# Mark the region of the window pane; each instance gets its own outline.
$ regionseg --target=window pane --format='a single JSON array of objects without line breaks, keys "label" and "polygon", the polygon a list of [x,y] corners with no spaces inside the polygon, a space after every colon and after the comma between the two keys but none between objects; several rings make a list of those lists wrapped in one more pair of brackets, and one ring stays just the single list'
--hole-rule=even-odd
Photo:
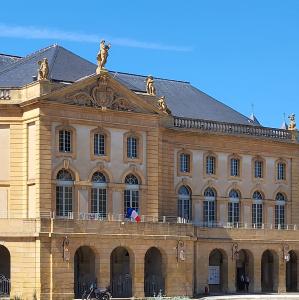
[{"label": "window pane", "polygon": [[128,137],[127,140],[127,157],[129,158],[133,158],[131,159],[137,158],[137,138],[133,137]]},{"label": "window pane", "polygon": [[260,228],[262,227],[263,219],[263,205],[261,204],[252,204],[252,222],[253,226],[258,227],[256,228]]},{"label": "window pane", "polygon": [[105,155],[105,135],[103,134],[94,134],[94,155],[99,155],[97,156]]},{"label": "window pane", "polygon": [[231,159],[231,176],[239,176],[239,166],[240,162],[239,159],[233,159],[235,158]]},{"label": "window pane", "polygon": [[105,218],[107,214],[107,202],[106,189],[96,188],[92,188],[91,193],[91,212],[99,214],[100,216]]},{"label": "window pane", "polygon": [[206,173],[209,174],[215,174],[215,162],[216,160],[214,156],[208,156],[206,160]]},{"label": "window pane", "polygon": [[285,163],[278,163],[277,166],[277,179],[280,180],[285,180],[286,178],[286,167]]},{"label": "window pane", "polygon": [[59,151],[62,152],[71,152],[71,131],[64,130],[60,130],[59,133]]},{"label": "window pane", "polygon": [[124,193],[124,212],[125,216],[127,213],[127,209],[130,208],[131,208],[139,212],[139,191],[137,190],[125,190]]},{"label": "window pane", "polygon": [[183,172],[189,173],[190,171],[190,155],[188,154],[180,154],[180,171]]},{"label": "window pane", "polygon": [[257,161],[259,160],[255,161],[255,163],[254,174],[255,178],[262,178],[263,176],[263,162],[261,161]]}]

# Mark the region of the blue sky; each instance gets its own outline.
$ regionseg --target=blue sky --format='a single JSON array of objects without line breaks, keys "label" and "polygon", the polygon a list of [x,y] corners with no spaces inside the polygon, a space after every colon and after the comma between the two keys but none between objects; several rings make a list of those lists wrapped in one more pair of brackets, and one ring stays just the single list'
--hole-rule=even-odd
[{"label": "blue sky", "polygon": [[189,81],[196,87],[246,115],[250,115],[253,103],[255,115],[264,126],[280,127],[283,120],[283,114],[296,113],[299,125],[299,0],[190,0],[186,1],[170,0],[153,0],[149,1],[137,0],[124,1],[118,0],[100,1],[96,0],[76,1],[61,1],[53,0],[45,2],[35,1],[2,1],[1,6],[0,33],[0,53],[24,55],[51,44],[57,43],[94,63],[101,37],[112,43],[107,67],[112,70]]}]

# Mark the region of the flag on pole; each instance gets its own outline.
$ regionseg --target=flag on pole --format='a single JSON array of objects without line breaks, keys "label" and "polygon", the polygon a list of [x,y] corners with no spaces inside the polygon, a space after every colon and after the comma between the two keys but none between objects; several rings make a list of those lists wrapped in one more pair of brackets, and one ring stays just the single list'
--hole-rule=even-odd
[{"label": "flag on pole", "polygon": [[141,221],[141,219],[138,214],[136,210],[132,208],[128,208],[127,211],[127,218],[131,218],[135,220],[137,223]]}]

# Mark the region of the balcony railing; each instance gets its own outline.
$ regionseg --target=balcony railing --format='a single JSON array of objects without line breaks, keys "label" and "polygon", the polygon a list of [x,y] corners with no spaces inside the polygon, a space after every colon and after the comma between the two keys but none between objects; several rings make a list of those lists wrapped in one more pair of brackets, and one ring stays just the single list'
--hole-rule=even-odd
[{"label": "balcony railing", "polygon": [[177,128],[196,129],[204,131],[227,134],[252,136],[265,138],[283,140],[290,140],[294,139],[293,133],[288,130],[272,128],[250,125],[246,125],[230,123],[221,122],[198,119],[195,119],[179,117],[174,116],[173,121],[173,126]]},{"label": "balcony railing", "polygon": [[[259,223],[260,224],[245,223],[237,222],[239,223],[221,222],[199,222],[186,219],[181,217],[171,216],[162,216],[140,215],[141,223],[157,223],[190,224],[196,227],[203,228],[215,228],[238,229],[254,229],[261,230],[265,229],[272,230],[299,230],[299,225],[295,224],[281,224]],[[76,213],[72,212],[62,216],[57,215],[55,211],[53,212],[45,212],[41,214],[41,219],[46,219],[69,220],[73,220],[103,222],[136,222],[132,219],[126,218],[125,214],[107,214],[105,215],[97,213]]]}]

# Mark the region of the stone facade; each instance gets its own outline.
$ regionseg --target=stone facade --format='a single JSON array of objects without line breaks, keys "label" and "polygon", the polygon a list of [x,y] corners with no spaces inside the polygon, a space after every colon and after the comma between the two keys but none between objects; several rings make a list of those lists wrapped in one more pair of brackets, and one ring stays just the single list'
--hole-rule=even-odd
[{"label": "stone facade", "polygon": [[[213,130],[188,126],[175,126],[174,117],[160,111],[153,105],[117,82],[109,74],[105,81],[105,90],[96,90],[101,100],[111,90],[124,100],[106,107],[87,105],[86,91],[103,80],[101,73],[62,88],[53,82],[40,81],[10,92],[10,100],[0,100],[0,264],[0,271],[10,278],[10,295],[30,299],[35,295],[39,299],[72,299],[82,291],[83,285],[95,280],[100,287],[112,285],[115,295],[143,297],[160,290],[168,296],[201,294],[208,288],[213,292],[233,292],[244,289],[241,275],[250,277],[249,290],[256,292],[267,291],[297,291],[299,243],[297,231],[299,203],[299,148],[295,132],[264,129],[254,133],[219,132],[220,125]],[[96,185],[105,189],[106,212],[104,216],[92,212],[92,190]],[[124,198],[132,202],[137,197],[141,223],[136,223],[124,218]],[[262,221],[252,225],[253,202],[252,196],[256,190],[262,194]],[[229,206],[231,190],[238,190],[238,219],[230,223]],[[106,142],[104,155],[94,155],[94,133],[103,133]],[[276,196],[278,192],[285,196],[283,223],[276,224]],[[133,137],[136,142],[137,155],[128,156],[128,137]],[[107,182],[97,185],[91,180],[96,172],[104,174]],[[262,161],[263,169],[261,178],[255,177],[254,160]],[[236,177],[232,175],[231,158],[237,159],[239,163]],[[206,159],[210,155],[215,158],[211,173],[207,172]],[[282,179],[277,179],[279,161],[285,164]],[[70,174],[72,180],[57,178],[61,169]],[[138,182],[133,189],[126,180],[132,174]],[[186,197],[179,198],[181,186],[190,192]],[[213,202],[213,215],[206,215],[208,206]],[[187,154],[186,165],[182,168],[181,154]],[[208,188],[215,192],[213,197],[204,194]],[[180,200],[191,207],[179,209]],[[214,267],[215,277],[209,279],[209,268],[211,277]],[[57,203],[59,196],[62,200],[61,208]]]}]

